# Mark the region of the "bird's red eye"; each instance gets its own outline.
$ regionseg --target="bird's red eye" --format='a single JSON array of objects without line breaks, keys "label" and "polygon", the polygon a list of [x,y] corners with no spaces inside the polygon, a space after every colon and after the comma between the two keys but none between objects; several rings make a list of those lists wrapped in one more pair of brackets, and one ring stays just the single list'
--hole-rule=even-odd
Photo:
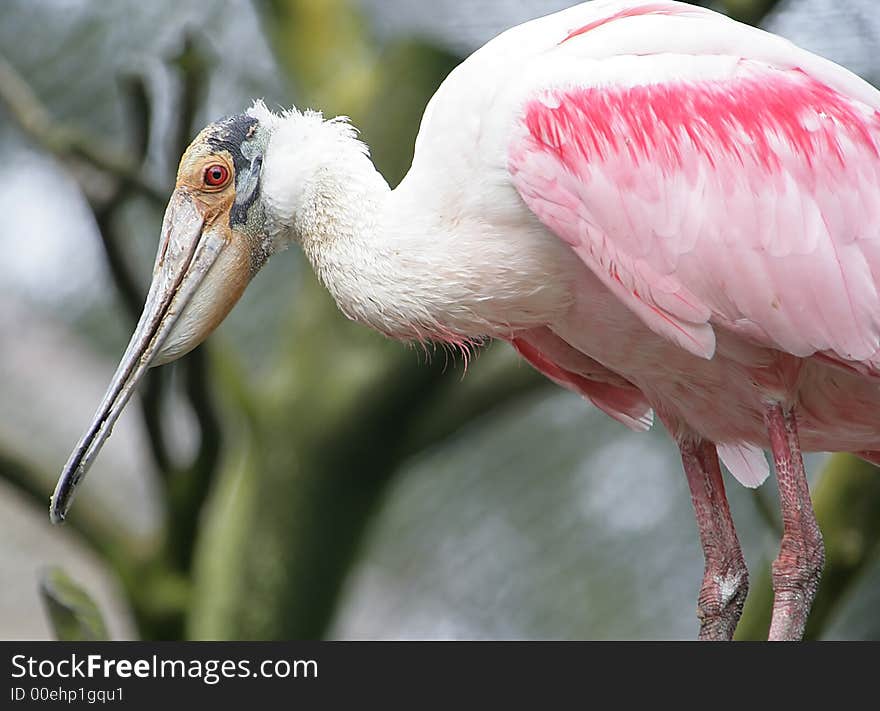
[{"label": "bird's red eye", "polygon": [[207,186],[212,187],[221,187],[226,184],[229,178],[229,170],[225,165],[219,164],[212,164],[205,169],[204,176],[204,181]]}]

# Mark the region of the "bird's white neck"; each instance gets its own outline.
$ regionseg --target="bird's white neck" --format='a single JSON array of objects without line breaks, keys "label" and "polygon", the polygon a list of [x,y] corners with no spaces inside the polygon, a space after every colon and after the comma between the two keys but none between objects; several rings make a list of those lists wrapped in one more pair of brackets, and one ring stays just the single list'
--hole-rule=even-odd
[{"label": "bird's white neck", "polygon": [[293,240],[301,245],[319,278],[348,317],[368,325],[392,337],[407,340],[442,340],[461,344],[484,334],[478,315],[463,312],[455,303],[457,285],[444,277],[447,255],[438,243],[443,241],[437,227],[427,224],[424,211],[414,209],[394,193],[369,159],[365,145],[356,139],[354,128],[339,119],[324,121],[317,113],[289,114],[277,120],[264,160],[262,192],[269,233],[277,250]]},{"label": "bird's white neck", "polygon": [[366,146],[357,139],[355,130],[342,119],[323,120],[318,113],[292,111],[277,117],[259,103],[249,112],[272,131],[263,158],[261,193],[268,235],[276,252],[291,242],[299,242],[319,277],[345,315],[400,340],[441,341],[461,346],[486,336],[506,338],[520,330],[548,324],[568,308],[571,301],[569,285],[573,278],[569,248],[542,226],[523,205],[515,189],[498,180],[491,191],[464,186],[424,162],[418,170],[415,164],[400,186],[392,191],[369,159]]}]

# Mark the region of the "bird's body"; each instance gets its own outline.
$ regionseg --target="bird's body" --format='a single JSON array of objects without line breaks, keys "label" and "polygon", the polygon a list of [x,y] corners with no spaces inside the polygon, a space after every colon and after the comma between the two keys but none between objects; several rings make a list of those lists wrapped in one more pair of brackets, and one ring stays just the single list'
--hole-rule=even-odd
[{"label": "bird's body", "polygon": [[[207,127],[184,157],[164,230],[175,240],[175,213],[227,233],[226,244],[239,244],[237,261],[224,257],[227,272],[248,249],[251,256],[222,309],[190,308],[153,307],[150,298],[143,323],[167,330],[125,358],[117,391],[67,466],[75,481],[94,456],[134,380],[124,363],[147,365],[172,358],[196,345],[227,311],[266,256],[298,242],[344,313],[396,339],[441,341],[461,346],[489,337],[507,340],[535,367],[634,429],[648,429],[655,411],[681,448],[707,556],[702,605],[705,636],[730,636],[744,599],[745,569],[727,509],[715,450],[741,483],[757,486],[769,472],[763,449],[774,452],[786,526],[774,616],[775,636],[799,636],[821,565],[821,543],[809,504],[799,449],[872,453],[880,448],[880,126],[880,92],[846,70],[776,37],[697,7],[663,0],[597,0],[511,29],[483,47],[450,73],[425,110],[411,169],[398,187],[391,191],[347,122],[295,111],[275,115],[259,102],[244,115]],[[161,282],[187,265],[166,265],[162,246],[156,268]],[[217,227],[218,204],[230,212],[229,227]],[[185,312],[179,326],[163,312]]]},{"label": "bird's body", "polygon": [[[728,466],[746,483],[759,483],[763,449],[770,447],[762,412],[768,396],[797,401],[802,445],[809,451],[862,451],[880,449],[880,389],[865,377],[880,364],[880,301],[874,276],[880,277],[880,212],[880,93],[852,74],[777,37],[680,3],[592,2],[514,28],[487,44],[450,74],[425,111],[410,172],[394,191],[387,189],[342,123],[331,127],[310,116],[309,150],[338,185],[322,191],[338,200],[336,212],[324,205],[299,240],[345,313],[396,338],[462,342],[486,336],[506,339],[572,375],[565,383],[637,430],[650,424],[650,408],[661,411],[665,421],[717,443]],[[303,156],[300,142],[285,144],[296,158],[277,153],[270,157],[300,190],[307,183],[287,167]],[[686,122],[680,136],[661,124],[645,147],[635,144],[654,122]],[[679,103],[660,113],[648,92]],[[617,100],[633,115],[616,120],[612,105]],[[671,137],[683,156],[665,156]],[[796,154],[798,140],[810,143],[809,155]],[[813,127],[824,111],[829,128]],[[287,197],[287,184],[269,179]],[[682,107],[705,111],[684,117]]]}]

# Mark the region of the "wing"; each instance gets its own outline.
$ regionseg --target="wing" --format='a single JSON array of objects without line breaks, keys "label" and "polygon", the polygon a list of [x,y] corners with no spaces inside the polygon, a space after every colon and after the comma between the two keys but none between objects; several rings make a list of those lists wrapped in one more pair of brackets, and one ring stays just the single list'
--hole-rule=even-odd
[{"label": "wing", "polygon": [[518,333],[510,342],[520,355],[524,358],[537,370],[559,385],[584,397],[615,420],[636,431],[647,431],[653,423],[653,410],[642,392],[626,379],[568,345],[548,328],[538,328]]},{"label": "wing", "polygon": [[575,251],[596,276],[653,330],[701,357],[713,357],[716,327],[726,328],[764,345],[804,357],[817,353],[841,361],[880,365],[880,93],[850,73],[783,40],[716,15],[673,3],[604,3],[606,14],[581,27],[573,27],[535,62],[508,149],[508,170],[517,191],[536,216]]},{"label": "wing", "polygon": [[[579,394],[617,421],[636,431],[646,431],[653,424],[653,410],[642,392],[630,382],[567,344],[548,328],[537,328],[520,332],[510,341],[514,348],[534,367],[556,383]],[[769,476],[769,466],[762,450],[746,443],[720,443],[716,445],[719,457],[735,478],[748,487],[758,487]]]}]

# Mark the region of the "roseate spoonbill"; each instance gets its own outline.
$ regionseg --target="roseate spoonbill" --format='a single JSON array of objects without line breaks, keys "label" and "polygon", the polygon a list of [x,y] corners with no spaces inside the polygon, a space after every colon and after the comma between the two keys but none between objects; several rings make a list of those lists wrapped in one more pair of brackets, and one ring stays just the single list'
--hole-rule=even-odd
[{"label": "roseate spoonbill", "polygon": [[731,639],[747,593],[747,572],[727,503],[718,457],[745,486],[758,486],[769,473],[764,448],[773,454],[785,532],[772,572],[775,594],[770,639],[800,639],[823,567],[824,549],[810,499],[800,450],[851,451],[873,461],[880,453],[880,92],[851,73],[778,37],[701,8],[665,0],[596,0],[513,28],[490,42],[453,71],[427,105],[408,176],[391,191],[347,120],[294,110],[275,115],[259,100],[245,113],[208,125],[183,155],[164,224],[145,310],[98,412],[65,467],[51,504],[52,520],[63,520],[75,490],[146,368],[178,358],[202,341],[224,317],[267,258],[293,243],[299,244],[345,315],[397,339],[435,340],[461,345],[486,336],[506,340],[533,366],[634,430],[648,429],[656,413],[680,448],[706,560],[698,607],[701,638]]}]

